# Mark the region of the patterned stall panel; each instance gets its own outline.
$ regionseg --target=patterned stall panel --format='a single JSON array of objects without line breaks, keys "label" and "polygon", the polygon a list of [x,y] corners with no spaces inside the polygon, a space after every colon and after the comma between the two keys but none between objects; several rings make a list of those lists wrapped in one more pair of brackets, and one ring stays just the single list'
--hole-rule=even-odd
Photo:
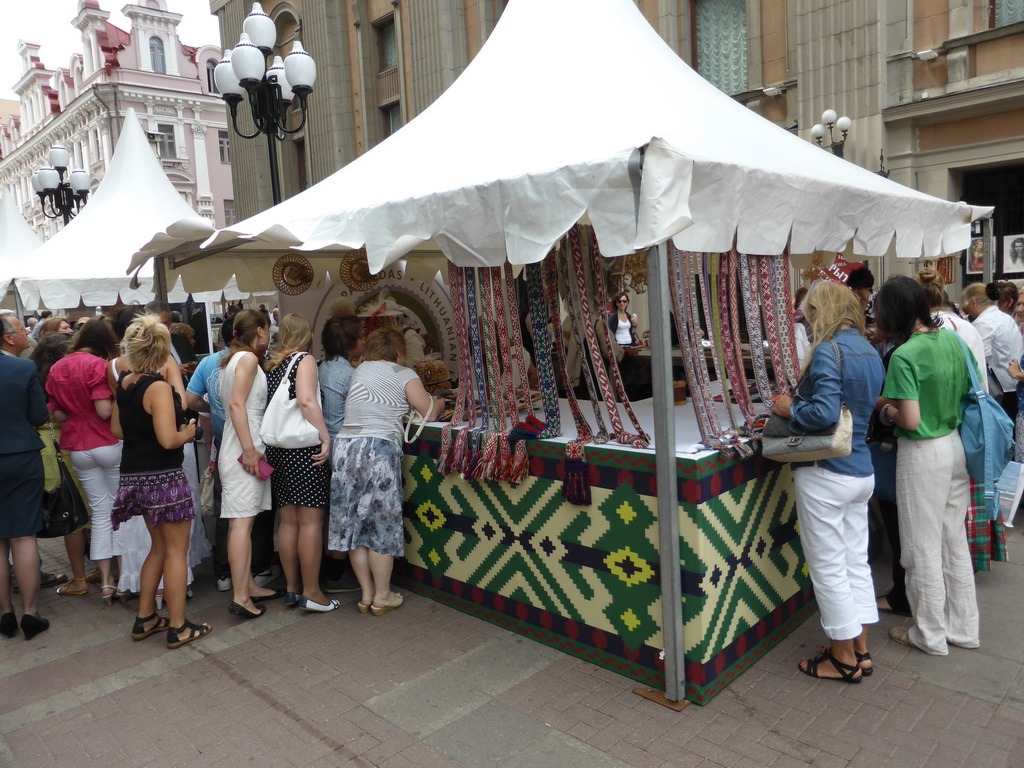
[{"label": "patterned stall panel", "polygon": [[[647,684],[663,687],[660,569],[653,455],[605,448],[586,450],[594,502],[587,507],[566,504],[561,495],[562,444],[530,442],[530,476],[518,486],[488,481],[466,481],[454,473],[444,477],[435,470],[439,431],[432,430],[405,451],[406,568],[412,590]],[[683,588],[687,698],[703,704],[789,632],[812,611],[810,588],[797,536],[790,472],[753,456],[740,461],[717,456],[700,462],[678,459],[681,573]]]}]

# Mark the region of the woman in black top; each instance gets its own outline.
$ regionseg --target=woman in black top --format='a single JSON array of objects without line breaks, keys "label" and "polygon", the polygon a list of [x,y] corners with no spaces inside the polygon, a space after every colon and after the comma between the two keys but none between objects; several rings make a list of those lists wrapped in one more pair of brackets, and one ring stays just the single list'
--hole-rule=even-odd
[{"label": "woman in black top", "polygon": [[[195,515],[190,488],[182,470],[183,446],[195,438],[195,420],[185,421],[180,399],[165,380],[156,372],[165,362],[170,350],[170,334],[155,316],[138,317],[126,330],[122,344],[132,370],[121,375],[115,394],[115,406],[111,424],[114,435],[124,440],[119,486],[112,513],[112,522],[115,529],[134,515],[143,515],[153,543],[140,574],[139,612],[131,634],[133,640],[140,640],[167,629],[167,647],[176,649],[211,632],[209,624],[197,625],[185,619],[185,599],[187,576],[187,556],[191,523]],[[162,576],[169,617],[158,616],[156,609],[156,592]]]}]

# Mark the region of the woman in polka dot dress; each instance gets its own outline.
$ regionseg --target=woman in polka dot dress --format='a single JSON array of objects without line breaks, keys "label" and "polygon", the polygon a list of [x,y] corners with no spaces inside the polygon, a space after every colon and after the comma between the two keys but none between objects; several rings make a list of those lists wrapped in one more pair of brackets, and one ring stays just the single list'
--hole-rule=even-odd
[{"label": "woman in polka dot dress", "polygon": [[278,347],[267,363],[268,403],[279,386],[288,386],[290,399],[298,399],[303,418],[319,432],[320,444],[305,448],[287,449],[267,445],[265,458],[276,470],[271,477],[273,505],[280,510],[280,523],[278,531],[278,549],[287,584],[285,604],[316,612],[334,611],[341,604],[336,600],[328,600],[319,587],[319,575],[323,546],[322,535],[324,510],[328,506],[331,472],[329,464],[330,442],[319,399],[319,382],[316,362],[309,353],[312,337],[310,325],[303,315],[289,314],[284,317],[279,325]]}]

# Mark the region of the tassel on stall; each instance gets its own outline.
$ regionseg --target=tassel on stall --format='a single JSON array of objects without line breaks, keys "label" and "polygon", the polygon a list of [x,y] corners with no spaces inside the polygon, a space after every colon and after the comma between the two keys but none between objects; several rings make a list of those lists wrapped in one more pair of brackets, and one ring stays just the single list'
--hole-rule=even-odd
[{"label": "tassel on stall", "polygon": [[584,455],[584,447],[581,441],[571,441],[566,446],[565,472],[562,496],[568,503],[587,506],[591,504],[591,491],[589,483],[588,470]]},{"label": "tassel on stall", "polygon": [[521,440],[515,444],[514,453],[508,468],[507,477],[508,482],[518,486],[527,476],[529,472],[529,458],[525,441]]}]

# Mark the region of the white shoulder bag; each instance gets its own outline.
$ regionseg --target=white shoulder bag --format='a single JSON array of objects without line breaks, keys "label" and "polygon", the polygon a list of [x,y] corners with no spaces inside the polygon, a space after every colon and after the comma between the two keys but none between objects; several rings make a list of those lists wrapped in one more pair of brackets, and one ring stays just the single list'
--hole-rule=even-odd
[{"label": "white shoulder bag", "polygon": [[[305,448],[320,445],[319,431],[303,417],[298,400],[289,396],[291,371],[303,354],[296,354],[292,359],[284,376],[267,406],[260,429],[260,436],[266,445],[287,449]],[[317,387],[317,397],[318,403],[321,396]]]}]

